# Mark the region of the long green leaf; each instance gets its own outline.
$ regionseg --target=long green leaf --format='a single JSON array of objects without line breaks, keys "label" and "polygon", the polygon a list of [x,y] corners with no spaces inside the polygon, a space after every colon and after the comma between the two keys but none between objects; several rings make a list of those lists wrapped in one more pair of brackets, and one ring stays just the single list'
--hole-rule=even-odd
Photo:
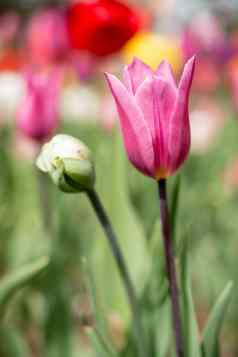
[{"label": "long green leaf", "polygon": [[47,257],[43,257],[36,262],[30,263],[24,266],[17,271],[14,272],[5,277],[0,283],[0,318],[2,318],[11,299],[14,294],[25,286],[40,274],[48,267],[49,261]]},{"label": "long green leaf", "polygon": [[89,337],[92,344],[95,349],[96,352],[99,357],[116,357],[116,354],[111,348],[107,342],[104,338],[96,329],[91,329],[91,328],[87,330],[87,334]]},{"label": "long green leaf", "polygon": [[182,306],[183,328],[183,333],[185,348],[185,357],[201,357],[201,353],[199,343],[198,333],[198,329],[195,312],[194,302],[193,302],[191,286],[189,270],[189,267],[187,247],[183,252],[181,258],[181,283],[182,287],[181,291],[182,295]]},{"label": "long green leaf", "polygon": [[207,323],[203,333],[202,344],[202,348],[204,357],[215,357],[219,356],[219,336],[224,319],[226,311],[230,301],[233,284],[232,282],[228,282],[224,289],[218,298],[211,312]]},{"label": "long green leaf", "polygon": [[[147,243],[142,224],[138,218],[129,198],[128,182],[127,161],[118,132],[116,132],[112,139],[113,150],[101,153],[101,157],[99,156],[97,161],[101,161],[101,165],[97,170],[97,189],[101,197],[112,223],[116,233],[120,241],[120,245],[133,281],[138,290],[138,294],[143,289],[149,266],[149,257],[147,249]],[[126,324],[130,322],[130,312],[126,294],[113,257],[107,242],[101,229],[95,220],[95,237],[93,251],[93,258],[92,265],[96,283],[99,298],[104,301],[106,310],[110,311],[117,311],[124,320]],[[96,154],[100,155],[100,151]]]},{"label": "long green leaf", "polygon": [[85,282],[87,291],[89,294],[90,303],[93,315],[94,315],[95,322],[97,331],[100,331],[100,334],[105,337],[104,338],[105,340],[108,336],[107,335],[107,323],[104,314],[104,309],[103,309],[97,296],[97,291],[94,279],[94,277],[91,271],[91,268],[86,258],[82,258],[82,264]]}]

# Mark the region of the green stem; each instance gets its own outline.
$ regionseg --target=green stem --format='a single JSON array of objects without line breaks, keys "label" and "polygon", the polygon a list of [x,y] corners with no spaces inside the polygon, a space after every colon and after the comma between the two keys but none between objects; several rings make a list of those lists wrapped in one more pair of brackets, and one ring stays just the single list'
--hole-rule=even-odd
[{"label": "green stem", "polygon": [[107,238],[118,267],[127,295],[131,310],[133,318],[134,326],[134,331],[137,342],[138,352],[139,357],[148,357],[146,351],[146,347],[144,341],[144,335],[142,325],[140,319],[140,314],[136,295],[134,287],[122,253],[119,245],[118,240],[103,206],[97,193],[94,189],[86,192],[89,200],[93,207],[98,219],[101,224]]}]

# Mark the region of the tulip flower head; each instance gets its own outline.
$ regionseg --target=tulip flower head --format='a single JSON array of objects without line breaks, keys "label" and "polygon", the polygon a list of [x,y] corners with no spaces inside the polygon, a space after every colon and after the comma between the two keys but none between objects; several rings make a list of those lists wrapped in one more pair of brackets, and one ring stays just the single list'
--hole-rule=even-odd
[{"label": "tulip flower head", "polygon": [[58,126],[59,119],[58,106],[62,73],[61,71],[55,70],[50,75],[28,72],[25,74],[26,90],[17,115],[17,126],[24,135],[38,142],[42,142],[50,137]]},{"label": "tulip flower head", "polygon": [[52,180],[58,187],[61,191],[71,193],[80,192],[92,189],[94,185],[95,177],[94,167],[91,153],[88,147],[83,142],[76,138],[69,135],[62,134],[58,134],[51,139],[48,143],[44,144],[36,162],[37,167],[43,172],[48,173]]},{"label": "tulip flower head", "polygon": [[170,65],[165,60],[160,64],[155,72],[148,66],[138,59],[134,59],[130,65],[125,67],[123,75],[124,80],[124,84],[113,75],[105,74],[116,104],[120,120],[120,124],[127,154],[129,159],[136,168],[144,174],[157,180],[168,177],[176,172],[188,156],[190,145],[190,129],[188,109],[189,95],[194,71],[195,59],[193,56],[185,65],[179,84],[177,87]]},{"label": "tulip flower head", "polygon": [[68,44],[68,40],[66,28],[66,23],[65,18],[63,13],[60,9],[54,8],[49,8],[38,11],[33,15],[29,23],[27,28],[26,39],[27,48],[29,52],[29,56],[31,61],[34,65],[43,66],[47,66],[55,63],[60,61],[66,57],[69,49]]},{"label": "tulip flower head", "polygon": [[98,57],[103,57],[114,53],[120,50],[125,43],[137,32],[141,25],[141,16],[137,10],[117,0],[94,0],[84,2],[80,1],[76,1],[69,7],[67,19],[69,39],[71,45],[73,49],[88,51],[89,53]]}]

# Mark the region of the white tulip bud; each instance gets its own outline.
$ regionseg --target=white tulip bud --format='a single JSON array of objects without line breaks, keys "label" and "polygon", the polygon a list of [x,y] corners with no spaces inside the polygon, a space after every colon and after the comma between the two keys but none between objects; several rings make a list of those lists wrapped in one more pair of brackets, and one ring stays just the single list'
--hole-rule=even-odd
[{"label": "white tulip bud", "polygon": [[80,192],[86,190],[92,189],[95,181],[95,172],[90,150],[82,141],[69,135],[60,134],[55,136],[47,143],[43,146],[40,154],[37,159],[36,164],[39,169],[44,172],[49,174],[55,184],[64,192]]}]

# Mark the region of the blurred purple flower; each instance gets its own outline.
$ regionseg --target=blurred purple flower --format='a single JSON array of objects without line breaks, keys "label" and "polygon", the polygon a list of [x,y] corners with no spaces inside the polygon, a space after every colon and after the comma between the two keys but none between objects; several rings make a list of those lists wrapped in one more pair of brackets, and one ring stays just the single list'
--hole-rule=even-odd
[{"label": "blurred purple flower", "polygon": [[56,69],[49,74],[41,73],[33,73],[29,71],[25,73],[26,91],[19,108],[17,115],[17,126],[24,135],[38,142],[43,142],[49,138],[53,134],[59,123],[59,98],[62,75],[62,71]]},{"label": "blurred purple flower", "polygon": [[87,81],[91,79],[95,74],[97,72],[99,60],[95,57],[92,55],[88,53],[83,51],[78,51],[76,50],[72,52],[71,61],[72,65],[79,80],[83,81]]},{"label": "blurred purple flower", "polygon": [[37,65],[42,66],[48,65],[64,59],[67,54],[68,48],[68,38],[66,28],[65,20],[63,12],[59,9],[53,8],[49,8],[40,11],[33,15],[28,26],[26,35],[27,47],[29,51],[30,59],[32,63]]},{"label": "blurred purple flower", "polygon": [[198,16],[192,20],[190,24],[186,27],[182,37],[182,48],[186,59],[190,57],[195,54],[198,56],[205,56],[209,55],[216,61],[221,61],[226,48],[226,41],[225,34],[217,18],[207,13],[203,13]]},{"label": "blurred purple flower", "polygon": [[196,74],[194,80],[194,88],[204,91],[213,91],[217,88],[221,81],[221,73],[223,70],[223,66],[231,54],[231,50],[229,44],[226,40],[225,33],[220,23],[216,17],[208,13],[202,13],[195,17],[186,27],[182,35],[182,48],[185,60],[189,58],[195,53],[197,57],[197,63]]},{"label": "blurred purple flower", "polygon": [[194,72],[195,58],[193,57],[185,65],[178,87],[177,86],[170,65],[165,60],[161,63],[155,72],[148,66],[136,58],[131,64],[124,69],[124,85],[114,76],[110,74],[106,74],[107,80],[116,104],[120,120],[121,127],[128,158],[136,168],[143,173],[158,180],[169,176],[176,172],[188,155],[190,147],[190,130],[188,110],[189,95]]}]

